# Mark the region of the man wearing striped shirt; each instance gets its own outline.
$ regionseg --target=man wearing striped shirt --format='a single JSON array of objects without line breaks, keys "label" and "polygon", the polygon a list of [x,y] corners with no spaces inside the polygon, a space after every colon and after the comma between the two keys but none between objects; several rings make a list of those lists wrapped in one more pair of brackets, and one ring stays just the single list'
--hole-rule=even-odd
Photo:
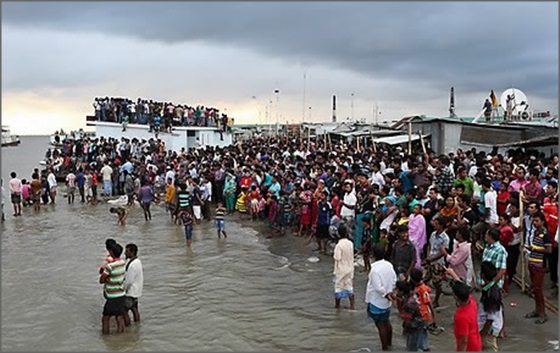
[{"label": "man wearing striped shirt", "polygon": [[535,302],[535,309],[533,312],[526,314],[525,318],[536,318],[535,323],[538,324],[542,324],[547,321],[547,318],[545,310],[545,303],[543,291],[544,278],[546,273],[547,265],[547,259],[546,255],[551,253],[552,249],[550,236],[545,227],[545,216],[540,211],[533,216],[532,222],[535,228],[535,231],[532,243],[530,245],[530,250],[528,262],[529,271],[533,288],[533,294]]},{"label": "man wearing striped shirt", "polygon": [[108,249],[113,261],[105,264],[103,271],[100,276],[99,283],[104,284],[104,292],[106,299],[103,311],[102,326],[102,330],[103,334],[109,334],[110,328],[110,317],[115,316],[117,323],[117,333],[123,333],[125,327],[123,314],[125,313],[125,292],[123,287],[123,283],[125,276],[125,261],[121,257],[123,250],[121,245],[115,243]]}]

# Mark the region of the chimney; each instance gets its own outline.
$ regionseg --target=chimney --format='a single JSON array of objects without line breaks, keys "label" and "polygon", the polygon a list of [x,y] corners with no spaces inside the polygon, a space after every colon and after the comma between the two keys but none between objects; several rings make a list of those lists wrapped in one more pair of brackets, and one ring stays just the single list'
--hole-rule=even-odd
[{"label": "chimney", "polygon": [[333,113],[332,118],[332,122],[336,122],[336,95],[333,95],[333,103],[332,107]]}]

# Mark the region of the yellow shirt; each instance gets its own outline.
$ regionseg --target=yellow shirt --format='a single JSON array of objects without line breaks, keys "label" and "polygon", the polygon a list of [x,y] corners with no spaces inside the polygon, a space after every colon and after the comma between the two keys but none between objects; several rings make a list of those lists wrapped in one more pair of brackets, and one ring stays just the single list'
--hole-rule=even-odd
[{"label": "yellow shirt", "polygon": [[173,184],[169,184],[166,190],[165,197],[165,199],[164,197],[166,203],[173,203],[175,199],[175,195],[176,189],[174,185]]}]

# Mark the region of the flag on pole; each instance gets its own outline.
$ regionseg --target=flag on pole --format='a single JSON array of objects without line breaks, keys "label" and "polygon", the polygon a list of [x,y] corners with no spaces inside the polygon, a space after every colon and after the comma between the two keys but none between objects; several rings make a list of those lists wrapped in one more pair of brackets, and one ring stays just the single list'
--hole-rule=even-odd
[{"label": "flag on pole", "polygon": [[493,90],[491,90],[490,97],[492,103],[492,107],[495,108],[497,108],[498,107],[498,103],[497,98]]}]

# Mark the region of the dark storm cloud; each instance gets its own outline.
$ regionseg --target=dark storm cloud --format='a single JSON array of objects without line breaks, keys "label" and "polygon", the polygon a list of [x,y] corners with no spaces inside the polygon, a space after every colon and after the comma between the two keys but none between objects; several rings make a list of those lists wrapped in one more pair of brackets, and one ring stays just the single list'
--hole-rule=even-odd
[{"label": "dark storm cloud", "polygon": [[507,3],[374,3],[267,3],[211,2],[163,3],[143,2],[139,3],[3,3],[2,22],[10,26],[104,33],[166,43],[174,43],[198,41],[236,46],[307,65],[318,63],[351,70],[366,76],[376,78],[406,80],[412,85],[420,84],[440,88],[457,85],[465,92],[472,92],[506,88],[512,84],[520,86],[535,95],[552,99],[558,97],[558,3]]}]

